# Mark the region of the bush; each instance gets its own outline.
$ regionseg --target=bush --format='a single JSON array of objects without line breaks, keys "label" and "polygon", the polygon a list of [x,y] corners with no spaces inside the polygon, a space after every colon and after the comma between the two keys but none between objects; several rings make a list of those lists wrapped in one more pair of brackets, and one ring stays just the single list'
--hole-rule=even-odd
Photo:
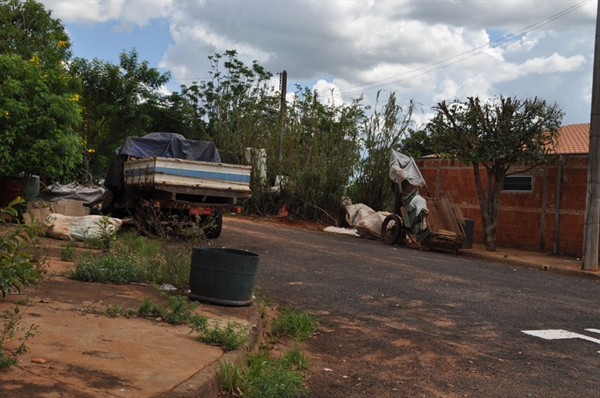
[{"label": "bush", "polygon": [[[28,246],[34,241],[35,235],[35,228],[31,226],[19,224],[14,228],[9,229],[0,236],[0,289],[3,298],[14,289],[20,292],[22,287],[27,288],[30,284],[37,285],[43,277],[36,269],[35,264],[27,250]],[[5,223],[4,215],[11,217],[16,217],[18,213],[15,207],[24,202],[21,198],[17,198],[9,204],[7,208],[0,209],[0,222]]]}]

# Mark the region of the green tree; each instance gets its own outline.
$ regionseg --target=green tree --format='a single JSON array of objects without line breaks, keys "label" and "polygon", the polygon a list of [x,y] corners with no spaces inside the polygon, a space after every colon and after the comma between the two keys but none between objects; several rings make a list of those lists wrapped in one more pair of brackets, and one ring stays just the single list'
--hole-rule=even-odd
[{"label": "green tree", "polygon": [[121,52],[119,65],[97,59],[91,61],[75,57],[70,67],[73,74],[82,80],[83,89],[80,102],[83,108],[84,126],[82,133],[83,138],[86,174],[103,177],[115,149],[122,144],[127,136],[138,136],[147,134],[152,122],[151,113],[164,104],[164,97],[157,90],[169,81],[170,73],[161,74],[157,69],[150,67],[147,61],[139,61],[139,55],[133,48],[129,53]]},{"label": "green tree", "polygon": [[[557,140],[563,114],[557,104],[549,104],[545,101],[537,98],[521,100],[516,98],[499,96],[487,102],[483,102],[478,98],[468,98],[467,102],[455,101],[451,103],[441,102],[434,109],[438,112],[427,126],[435,150],[440,156],[472,165],[481,210],[486,250],[496,251],[496,237],[501,195],[505,177],[514,165],[529,165],[533,167],[547,161]],[[481,166],[485,169],[487,176],[485,187],[481,174]]]},{"label": "green tree", "polygon": [[34,56],[38,58],[41,68],[46,70],[58,67],[63,62],[71,58],[69,38],[60,20],[52,18],[51,11],[45,9],[42,4],[33,0],[0,0],[0,54],[19,54],[23,59],[28,60]]},{"label": "green tree", "polygon": [[[404,108],[398,104],[395,93],[391,92],[386,101],[380,109],[376,107],[368,118],[364,119],[364,124],[360,127],[361,155],[359,162],[357,163],[356,178],[351,187],[350,193],[353,200],[362,202],[376,210],[382,210],[390,207],[392,195],[392,183],[389,177],[389,162],[391,149],[397,148],[398,144],[410,125],[415,103],[410,101],[408,107]],[[379,103],[381,91],[377,95],[377,103]]]},{"label": "green tree", "polygon": [[0,67],[0,175],[11,175],[23,172],[25,181],[31,173],[50,179],[68,178],[76,168],[81,158],[80,146],[76,131],[80,118],[78,100],[78,81],[70,77],[66,64],[71,54],[68,37],[60,21],[51,17],[51,12],[45,10],[42,4],[34,1],[0,0]]},{"label": "green tree", "polygon": [[431,139],[425,129],[418,129],[416,130],[409,128],[406,135],[398,144],[397,149],[400,153],[416,158],[422,157],[428,155],[434,154],[435,152],[432,147]]}]

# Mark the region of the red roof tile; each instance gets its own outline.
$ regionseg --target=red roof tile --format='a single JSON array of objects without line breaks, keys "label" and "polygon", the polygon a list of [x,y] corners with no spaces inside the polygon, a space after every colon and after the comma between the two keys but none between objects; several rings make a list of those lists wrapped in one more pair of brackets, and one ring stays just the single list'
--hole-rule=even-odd
[{"label": "red roof tile", "polygon": [[563,126],[560,128],[558,142],[555,148],[556,153],[561,154],[585,154],[589,153],[589,139],[590,123],[585,123],[583,124],[575,124]]}]

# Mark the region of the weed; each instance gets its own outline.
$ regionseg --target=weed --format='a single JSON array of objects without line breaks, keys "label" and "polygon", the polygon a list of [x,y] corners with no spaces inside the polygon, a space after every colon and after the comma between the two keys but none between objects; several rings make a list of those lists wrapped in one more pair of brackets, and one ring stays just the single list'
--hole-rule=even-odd
[{"label": "weed", "polygon": [[157,304],[150,300],[151,299],[146,298],[138,308],[137,315],[144,318],[162,318],[165,316],[166,308]]},{"label": "weed", "polygon": [[71,241],[64,245],[64,246],[61,250],[61,260],[64,261],[73,261],[75,256],[77,245],[75,242]]},{"label": "weed", "polygon": [[[5,310],[3,316],[6,320],[4,324],[4,328],[0,331],[0,369],[6,369],[12,366],[16,366],[18,362],[17,356],[29,350],[25,343],[31,338],[33,338],[37,329],[37,326],[32,324],[28,327],[19,327],[19,322],[22,316],[19,307],[15,307],[14,309]],[[13,341],[16,337],[20,344],[14,349],[13,356],[8,356],[4,350],[4,345],[5,341]]]},{"label": "weed", "polygon": [[225,363],[219,362],[220,376],[220,383],[224,390],[225,389],[228,394],[237,393],[240,395],[240,386],[244,385],[245,382],[242,376],[243,371],[239,367],[234,364],[230,363]]},{"label": "weed", "polygon": [[106,312],[109,316],[114,317],[123,316],[127,316],[127,311],[124,310],[122,304],[115,304],[113,305],[107,304],[106,308]]},{"label": "weed", "polygon": [[282,307],[280,311],[280,316],[272,321],[270,333],[271,338],[287,336],[297,341],[302,341],[308,338],[317,330],[316,321],[311,315],[306,312],[293,310],[288,308]]},{"label": "weed", "polygon": [[228,322],[224,328],[216,321],[212,325],[208,325],[201,329],[196,330],[199,334],[196,340],[209,344],[217,345],[222,347],[224,351],[231,351],[242,345],[247,341],[246,330],[244,326],[237,322]]},{"label": "weed", "polygon": [[206,328],[207,322],[206,318],[196,313],[197,304],[188,302],[186,296],[171,296],[168,304],[162,305],[157,304],[146,297],[137,310],[137,315],[144,318],[158,318],[174,325],[189,324],[195,332]]}]

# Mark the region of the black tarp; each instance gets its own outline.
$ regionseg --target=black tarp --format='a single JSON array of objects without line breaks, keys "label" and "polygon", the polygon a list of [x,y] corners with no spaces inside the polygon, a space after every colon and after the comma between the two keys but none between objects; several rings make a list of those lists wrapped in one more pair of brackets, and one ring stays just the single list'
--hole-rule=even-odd
[{"label": "black tarp", "polygon": [[156,157],[173,158],[198,161],[216,162],[220,164],[221,160],[218,150],[212,141],[189,140],[180,134],[163,132],[156,132],[150,133],[142,137],[128,137],[122,146],[116,150],[111,162],[104,184],[112,193],[117,198],[121,197],[121,192],[124,186],[124,178],[123,176],[124,164],[130,156],[138,159]]}]

